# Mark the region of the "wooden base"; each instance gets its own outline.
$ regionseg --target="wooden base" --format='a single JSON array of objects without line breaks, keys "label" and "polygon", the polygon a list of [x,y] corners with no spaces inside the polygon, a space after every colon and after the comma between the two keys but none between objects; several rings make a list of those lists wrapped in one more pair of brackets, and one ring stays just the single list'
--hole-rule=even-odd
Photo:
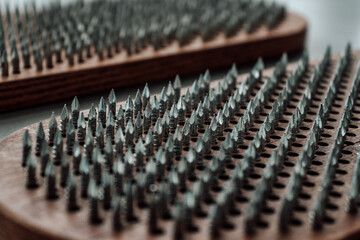
[{"label": "wooden base", "polygon": [[[10,135],[0,143],[0,239],[172,239],[173,220],[160,220],[160,226],[163,231],[161,235],[152,235],[148,233],[146,222],[146,209],[140,210],[136,207],[136,213],[140,220],[135,223],[125,223],[124,229],[119,233],[113,232],[110,219],[110,211],[102,211],[103,223],[95,226],[88,223],[87,201],[80,200],[81,210],[73,213],[68,213],[65,207],[64,190],[60,190],[60,199],[53,201],[45,200],[44,181],[40,179],[40,187],[34,190],[25,189],[25,172],[21,165],[21,153],[22,145],[21,140],[25,129],[29,130],[34,144],[37,124],[33,124]],[[349,124],[356,127],[350,127],[346,139],[351,144],[345,144],[343,150],[347,150],[349,154],[341,156],[344,161],[338,167],[342,172],[336,175],[335,179],[344,184],[334,186],[328,202],[332,204],[327,210],[328,221],[324,223],[324,228],[318,231],[311,230],[309,223],[309,212],[314,201],[321,181],[322,175],[335,134],[352,81],[355,71],[356,62],[360,59],[360,52],[355,52],[353,58],[351,70],[343,80],[342,86],[338,93],[330,115],[331,120],[327,123],[320,141],[324,143],[319,146],[315,159],[318,163],[309,167],[314,173],[306,177],[309,184],[303,186],[302,195],[299,199],[300,209],[294,213],[294,217],[297,221],[292,222],[289,232],[281,234],[277,226],[280,207],[286,188],[280,187],[274,189],[272,197],[267,202],[267,211],[262,214],[262,222],[256,229],[256,234],[249,236],[243,232],[243,216],[248,204],[245,200],[252,196],[254,187],[260,182],[256,176],[262,175],[264,171],[260,164],[267,164],[269,154],[275,149],[266,146],[254,171],[253,178],[249,178],[248,188],[244,188],[242,201],[237,201],[236,206],[242,214],[229,217],[229,221],[233,224],[233,229],[222,229],[220,239],[291,239],[295,240],[310,239],[360,239],[360,213],[352,215],[345,212],[346,203],[360,138],[360,104],[356,102],[353,117]],[[306,143],[317,111],[326,94],[326,89],[319,88],[308,112],[295,141],[299,144],[293,147],[284,167],[278,178],[279,185],[287,186],[289,179],[287,175],[293,171],[293,166]],[[271,136],[270,144],[277,145],[282,134],[295,110],[292,106],[296,106],[305,88],[299,87],[283,117],[275,131]],[[208,218],[201,218],[195,217],[195,223],[198,227],[198,232],[185,232],[185,239],[211,239],[209,233]],[[331,59],[331,70],[321,85],[328,85],[335,73],[335,66],[340,57],[336,56]],[[309,80],[317,62],[312,61],[303,82],[299,85],[304,87]],[[233,161],[241,161],[241,157],[245,154],[246,149],[239,148],[239,153],[233,156]],[[244,141],[244,146],[248,146],[256,131],[250,131]],[[255,122],[253,128],[258,130],[265,117],[261,113],[259,120]],[[289,64],[287,68],[288,75],[296,68],[296,64]],[[272,69],[267,69],[264,73],[264,79],[271,75]],[[242,75],[238,79],[239,83],[245,79],[246,75]],[[273,94],[273,99],[281,91],[277,89]],[[224,186],[227,180],[220,180],[220,186]],[[48,120],[43,122],[46,130],[48,125]],[[267,114],[271,111],[267,108],[262,111]],[[225,170],[230,175],[232,170],[230,168]],[[212,87],[216,86],[217,81],[213,81]],[[211,206],[206,205],[206,213]],[[285,83],[280,83],[279,87],[283,87]],[[201,174],[201,170],[196,170],[197,174]],[[215,196],[218,192],[212,192]],[[230,129],[235,125],[231,124]]]},{"label": "wooden base", "polygon": [[12,74],[8,77],[0,77],[0,112],[5,112],[11,110],[42,104],[78,95],[88,94],[100,91],[159,80],[172,80],[176,74],[184,75],[204,71],[208,68],[213,69],[231,66],[232,63],[242,63],[256,60],[259,56],[264,57],[280,56],[284,52],[292,52],[303,48],[307,24],[303,18],[293,13],[287,13],[285,19],[273,30],[261,27],[253,33],[247,34],[243,31],[230,38],[226,38],[223,34],[219,34],[215,39],[204,43],[200,37],[195,38],[191,43],[181,48],[176,42],[156,52],[151,46],[136,55],[128,56],[124,51],[110,59],[100,61],[96,56],[72,67],[68,66],[66,61],[60,64],[56,64],[54,69],[45,69],[38,73],[34,67],[28,69],[22,69],[22,74]]}]

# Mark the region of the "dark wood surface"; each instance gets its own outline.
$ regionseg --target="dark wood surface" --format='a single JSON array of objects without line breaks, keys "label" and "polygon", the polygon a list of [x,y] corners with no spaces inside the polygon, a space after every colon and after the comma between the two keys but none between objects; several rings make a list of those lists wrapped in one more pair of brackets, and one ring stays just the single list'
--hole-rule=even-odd
[{"label": "dark wood surface", "polygon": [[266,57],[278,56],[284,52],[291,52],[301,49],[304,44],[307,22],[301,17],[292,13],[287,13],[285,20],[272,30],[262,27],[250,35],[242,31],[231,38],[226,38],[223,34],[219,34],[215,39],[209,42],[203,42],[199,36],[188,45],[181,47],[175,42],[163,49],[156,51],[149,47],[138,54],[129,57],[124,52],[111,58],[100,61],[94,57],[81,64],[71,67],[67,65],[66,61],[62,64],[57,64],[55,68],[36,72],[35,68],[23,70],[21,74],[12,74],[8,77],[0,77],[0,113],[16,109],[47,103],[77,95],[83,95],[110,89],[123,87],[136,84],[173,78],[177,74],[184,75],[204,71],[208,68],[213,69],[229,66],[233,63],[242,63],[256,60],[259,56]]},{"label": "dark wood surface", "polygon": [[[140,217],[140,221],[133,224],[127,224],[122,232],[116,234],[112,231],[109,212],[102,212],[105,220],[103,224],[93,226],[88,224],[87,207],[85,200],[81,201],[82,210],[74,213],[68,213],[65,208],[65,202],[62,189],[60,193],[62,198],[56,201],[46,201],[44,195],[43,180],[39,181],[42,187],[35,190],[26,190],[24,181],[25,173],[21,166],[21,139],[25,129],[29,130],[34,142],[37,124],[33,124],[10,135],[0,143],[0,239],[142,239],[172,239],[172,221],[160,221],[160,225],[164,230],[164,234],[157,236],[149,235],[145,224],[146,215],[144,209],[137,213]],[[279,209],[285,189],[274,189],[274,193],[281,200],[269,201],[269,207],[276,210],[271,214],[262,214],[264,220],[269,226],[265,228],[258,228],[254,235],[248,236],[244,234],[242,224],[243,214],[234,217],[230,217],[230,221],[235,225],[234,229],[221,231],[221,239],[334,239],[360,239],[360,214],[351,215],[345,212],[345,207],[354,164],[360,138],[360,128],[349,128],[349,132],[355,133],[354,137],[346,136],[346,140],[356,144],[343,147],[352,153],[341,158],[350,161],[349,165],[340,164],[339,168],[346,173],[342,175],[336,175],[336,179],[344,182],[343,186],[334,186],[333,191],[340,193],[340,197],[330,197],[330,200],[338,209],[327,210],[327,215],[335,221],[331,224],[325,224],[323,230],[315,231],[310,229],[308,213],[316,196],[321,180],[323,171],[335,134],[347,95],[351,86],[356,64],[353,64],[344,88],[335,103],[341,107],[334,107],[330,117],[336,120],[327,123],[328,127],[323,132],[329,134],[329,138],[322,137],[321,141],[328,144],[328,146],[320,146],[318,150],[325,153],[325,155],[317,155],[315,159],[324,164],[320,165],[312,165],[311,170],[318,172],[317,176],[308,176],[307,181],[314,183],[316,187],[304,187],[305,194],[310,195],[310,199],[300,198],[300,204],[306,208],[306,212],[296,212],[295,217],[301,221],[301,226],[292,226],[289,232],[285,234],[279,232],[277,226]],[[207,219],[196,218],[195,223],[200,227],[198,232],[186,234],[186,239],[209,239]],[[304,122],[301,126],[309,129],[304,128],[299,132],[306,138],[297,138],[295,142],[305,145],[307,138],[310,134],[310,129],[316,116],[308,113],[306,117],[311,122]],[[293,147],[294,156],[290,156],[287,161],[295,163],[302,148]],[[338,57],[333,57],[332,62],[332,72],[324,80],[329,84],[333,75]],[[360,114],[355,112],[350,124],[359,125]],[[323,100],[326,94],[326,90],[320,90],[315,94],[318,99]],[[316,113],[321,101],[314,101],[310,110]],[[239,210],[244,214],[247,203],[237,203]],[[289,108],[290,114],[285,114],[283,120],[289,120],[294,109]],[[296,64],[289,64],[287,68],[288,73],[295,69]],[[279,182],[286,186],[289,178],[279,178]],[[314,71],[317,61],[310,63],[309,71]],[[283,172],[291,173],[294,167],[284,167]],[[354,55],[354,63],[360,59],[360,51]],[[276,145],[280,142],[275,138],[271,138],[270,143]],[[277,129],[272,136],[281,136],[282,131]],[[252,192],[243,190],[245,198],[251,196]],[[262,156],[259,161],[266,164],[268,158]],[[280,122],[279,127],[284,129],[288,123]],[[264,152],[269,154],[274,150],[266,147]],[[272,69],[265,71],[264,76],[270,76]],[[255,173],[262,174],[262,169],[255,168]],[[238,79],[240,83],[247,75],[242,75]],[[244,149],[240,149],[239,155],[246,153]],[[44,128],[47,129],[48,120],[44,122]],[[255,123],[254,128],[260,127],[260,123]],[[270,110],[264,108],[264,112],[268,114]],[[359,103],[354,108],[360,110]],[[249,132],[250,136],[254,136],[255,132]],[[216,85],[217,81],[213,81],[212,86]],[[256,184],[257,180],[253,179],[252,183]],[[264,116],[260,116],[260,120],[264,120]],[[249,140],[245,140],[245,145],[249,143]],[[304,92],[300,88],[298,92]]]}]

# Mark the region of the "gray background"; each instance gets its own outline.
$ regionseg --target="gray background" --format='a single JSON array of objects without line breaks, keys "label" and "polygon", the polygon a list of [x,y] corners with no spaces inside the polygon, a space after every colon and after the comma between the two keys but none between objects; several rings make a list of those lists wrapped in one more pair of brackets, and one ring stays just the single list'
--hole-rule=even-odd
[{"label": "gray background", "polygon": [[[320,57],[327,45],[331,45],[334,53],[341,52],[344,48],[347,42],[351,42],[354,49],[360,48],[360,31],[359,27],[360,19],[360,1],[356,0],[283,0],[276,1],[283,3],[291,10],[300,14],[306,18],[309,24],[306,46],[309,50],[312,59]],[[59,115],[64,103],[71,104],[71,99],[67,99],[62,101],[45,105],[0,114],[0,140],[15,131],[23,127],[33,123],[50,117],[51,111],[55,111],[55,114]],[[79,98],[82,110],[90,107],[92,102],[97,104],[101,95],[108,96],[108,92],[101,93]],[[116,89],[116,94],[119,102],[127,99],[128,94],[135,95],[137,87]],[[152,93],[156,93],[160,91],[163,84],[161,83],[150,84],[150,89]],[[11,7],[16,4],[30,1],[15,0],[3,1],[0,2],[0,7],[4,6],[7,1]],[[183,85],[189,86],[196,76],[190,76],[183,80]],[[213,78],[218,78],[224,75],[224,71],[212,72]],[[241,72],[245,72],[249,70],[249,65],[238,66]],[[41,0],[35,2],[50,2]],[[296,55],[291,58],[296,61]],[[272,64],[272,62],[268,62],[268,66]],[[142,89],[144,86],[137,86]]]}]

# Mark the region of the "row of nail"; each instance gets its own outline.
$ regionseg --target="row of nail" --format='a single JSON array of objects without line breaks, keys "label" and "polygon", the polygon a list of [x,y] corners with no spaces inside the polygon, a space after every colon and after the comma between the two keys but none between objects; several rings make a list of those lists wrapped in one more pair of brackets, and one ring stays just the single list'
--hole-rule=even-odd
[{"label": "row of nail", "polygon": [[358,92],[359,84],[359,75],[355,75],[351,88],[349,95],[346,100],[344,106],[344,110],[339,123],[334,140],[334,142],[331,148],[324,170],[321,183],[320,185],[320,189],[312,207],[310,214],[310,219],[312,228],[317,229],[321,229],[323,222],[323,218],[327,215],[324,207],[328,201],[329,193],[333,187],[333,181],[335,177],[335,172],[339,164],[338,160],[341,156],[341,152],[344,144],[345,137],[347,132],[350,119],[352,115],[352,111],[355,103]]},{"label": "row of nail", "polygon": [[[360,156],[359,152],[357,153],[356,162],[354,168],[354,170],[350,187],[348,195],[348,199],[346,211],[350,213],[356,213],[358,209],[359,195],[359,191],[360,191],[358,182],[360,174]],[[360,77],[360,66],[358,66],[358,68],[352,90],[355,92],[358,88],[358,84]]]},{"label": "row of nail", "polygon": [[[295,90],[298,83],[307,69],[308,59],[308,54],[305,52],[298,65],[293,75],[290,76],[279,96],[274,102],[273,107],[268,116],[266,116],[265,121],[261,125],[260,130],[256,134],[254,139],[250,143],[241,162],[238,162],[231,178],[231,181],[236,188],[236,194],[241,194],[240,190],[242,185],[246,184],[248,175],[254,170],[253,168],[254,162],[259,160],[260,153],[264,150],[265,143],[269,141],[270,134],[273,133],[278,120],[281,118],[283,112],[286,108],[286,105],[290,100]],[[277,67],[272,77],[277,83],[283,78],[286,71],[286,60],[283,58],[282,64]],[[218,215],[214,214],[212,219],[214,227],[223,224],[228,224]],[[211,232],[214,236],[219,234],[219,228],[215,229],[211,224]]]},{"label": "row of nail", "polygon": [[306,173],[309,169],[311,161],[314,157],[318,144],[322,132],[330,113],[331,106],[335,98],[338,87],[343,74],[349,63],[351,50],[349,45],[347,47],[344,56],[340,60],[334,76],[331,83],[324,100],[319,109],[314,122],[312,126],[309,138],[295,165],[293,172],[292,171],[283,202],[280,210],[279,229],[282,231],[287,231],[289,223],[293,215],[293,212],[298,203],[298,196],[301,192],[302,183],[306,178]]},{"label": "row of nail", "polygon": [[[285,160],[287,153],[292,147],[292,145],[295,140],[297,132],[309,108],[311,101],[314,97],[314,93],[321,79],[325,72],[326,67],[329,63],[330,59],[330,49],[328,48],[325,55],[310,79],[302,97],[297,106],[294,113],[289,121],[289,123],[282,136],[276,149],[271,153],[270,158],[266,165],[262,179],[255,189],[255,192],[250,200],[249,207],[245,215],[244,223],[245,233],[251,234],[255,232],[255,223],[261,219],[261,210],[266,204],[267,196],[272,193],[272,186],[277,180],[277,174],[283,167],[283,161]],[[304,70],[306,69],[299,64],[299,68],[303,68]],[[301,77],[304,73],[303,71]]]},{"label": "row of nail", "polygon": [[[230,37],[237,33],[242,26],[248,32],[252,32],[263,23],[270,28],[274,28],[285,15],[285,7],[274,3],[270,4],[262,2],[238,0],[214,1],[199,0],[195,1],[149,1],[139,0],[135,1],[95,1],[87,2],[79,1],[63,5],[55,3],[41,9],[33,1],[32,11],[28,11],[29,6],[24,6],[24,12],[20,12],[17,6],[13,18],[8,5],[6,11],[6,27],[0,16],[0,48],[2,76],[9,76],[8,49],[10,49],[10,59],[13,74],[21,73],[21,67],[18,46],[20,46],[24,68],[30,68],[32,58],[37,71],[42,71],[45,63],[47,69],[53,68],[56,63],[63,63],[64,54],[70,66],[76,63],[82,63],[96,54],[100,60],[110,58],[124,50],[130,55],[139,52],[151,45],[155,50],[166,47],[176,38],[181,46],[188,43],[197,35],[201,35],[205,41],[209,41],[221,31]],[[7,42],[4,29],[7,29]]]}]

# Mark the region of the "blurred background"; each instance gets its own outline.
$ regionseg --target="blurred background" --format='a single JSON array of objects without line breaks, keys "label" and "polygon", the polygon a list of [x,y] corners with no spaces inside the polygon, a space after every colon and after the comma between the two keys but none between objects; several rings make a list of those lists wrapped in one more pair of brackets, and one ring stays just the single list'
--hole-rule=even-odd
[{"label": "blurred background", "polygon": [[360,21],[360,1],[356,0],[343,0],[341,1],[335,0],[277,0],[274,2],[282,3],[289,9],[302,15],[308,22],[307,46],[310,52],[311,57],[320,57],[324,50],[326,45],[331,45],[334,53],[341,52],[344,48],[345,44],[348,42],[352,43],[353,48],[356,49],[360,48],[360,29],[358,24]]},{"label": "blurred background", "polygon": [[[334,53],[339,53],[343,51],[347,42],[352,43],[353,49],[360,49],[360,29],[358,24],[360,23],[360,1],[358,0],[294,0],[275,0],[285,5],[289,10],[297,13],[305,17],[309,24],[308,29],[306,46],[309,50],[311,58],[319,58],[323,53],[327,45],[331,45]],[[71,104],[71,99],[41,106],[0,114],[0,140],[15,131],[30,124],[50,117],[52,109],[59,116],[64,103]],[[108,92],[78,98],[80,99],[81,109],[88,109],[93,101],[96,105],[100,96],[108,96]],[[116,89],[116,93],[118,101],[124,101],[130,93],[134,97],[136,92],[136,86],[126,89]],[[24,6],[26,4],[30,4],[35,0],[0,0],[0,7],[4,8],[7,3],[12,8],[16,5]],[[152,93],[156,93],[160,92],[163,83],[149,84]],[[200,73],[183,79],[183,86],[188,86]],[[226,69],[220,71],[212,72],[213,79],[219,78],[223,76]],[[239,66],[240,72],[245,72],[249,70],[251,64]],[[44,0],[36,0],[38,6],[42,4],[47,4],[54,1]],[[291,61],[295,61],[299,57],[295,55],[290,57]],[[274,61],[268,61],[266,66],[271,66]],[[62,0],[64,3],[70,0]],[[138,87],[142,89],[143,85]]]}]

